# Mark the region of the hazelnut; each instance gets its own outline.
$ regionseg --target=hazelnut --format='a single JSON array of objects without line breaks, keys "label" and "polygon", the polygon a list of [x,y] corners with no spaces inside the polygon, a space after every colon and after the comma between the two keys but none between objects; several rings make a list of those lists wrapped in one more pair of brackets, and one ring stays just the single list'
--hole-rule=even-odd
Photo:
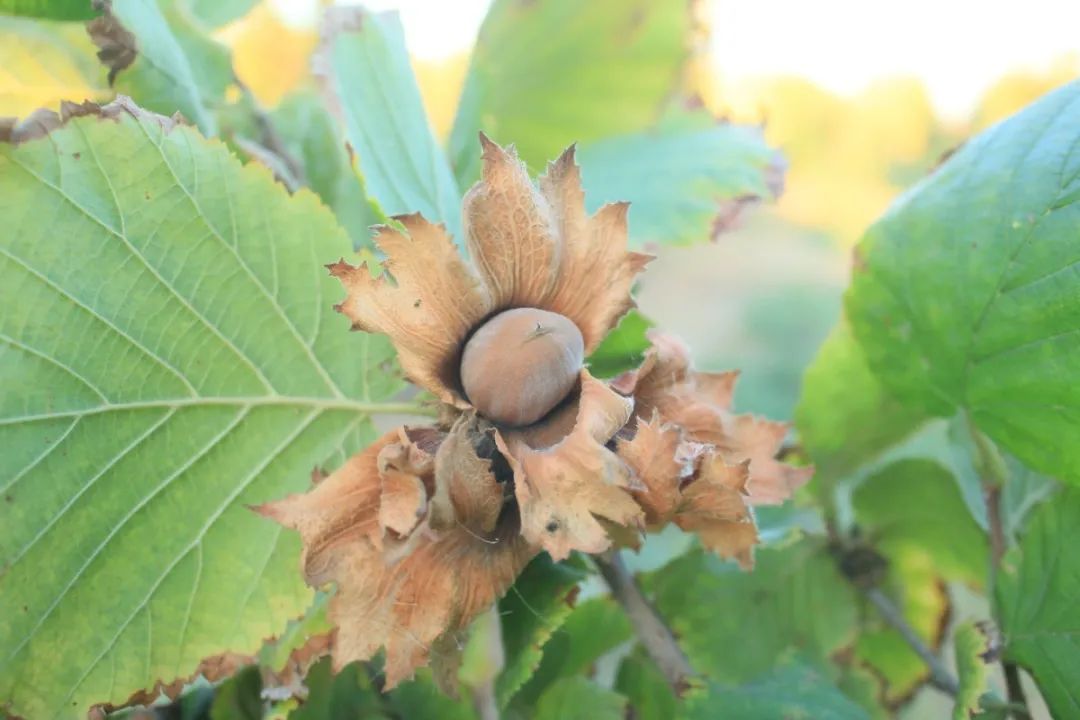
[{"label": "hazelnut", "polygon": [[461,364],[461,380],[465,394],[480,414],[494,422],[513,427],[528,425],[540,419],[560,403],[576,385],[584,360],[584,346],[582,334],[574,323],[560,314],[533,308],[517,308],[498,313],[477,329],[464,347]]}]

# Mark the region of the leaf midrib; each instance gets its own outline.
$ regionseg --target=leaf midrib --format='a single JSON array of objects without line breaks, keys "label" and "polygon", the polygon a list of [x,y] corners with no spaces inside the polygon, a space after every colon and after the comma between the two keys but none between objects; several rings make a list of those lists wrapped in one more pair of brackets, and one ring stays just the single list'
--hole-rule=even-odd
[{"label": "leaf midrib", "polygon": [[428,411],[414,403],[404,402],[371,402],[341,398],[267,395],[263,396],[208,396],[111,403],[85,408],[4,418],[0,418],[0,426],[63,418],[77,418],[104,413],[148,409],[174,409],[186,407],[234,407],[245,409],[263,406],[290,406],[320,410],[341,410],[367,414],[395,414],[428,415]]}]

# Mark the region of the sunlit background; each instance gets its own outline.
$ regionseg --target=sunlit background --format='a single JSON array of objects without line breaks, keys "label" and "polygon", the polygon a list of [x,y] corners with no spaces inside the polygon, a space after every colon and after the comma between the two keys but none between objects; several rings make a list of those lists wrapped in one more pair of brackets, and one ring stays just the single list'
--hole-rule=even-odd
[{"label": "sunlit background", "polygon": [[[966,0],[912,0],[903,3],[850,0],[729,2],[698,2],[700,19],[708,33],[695,89],[715,112],[743,122],[764,122],[769,138],[785,150],[791,164],[787,192],[779,205],[782,217],[817,227],[850,244],[899,190],[916,178],[942,152],[966,136],[1007,115],[1052,88],[1080,75],[1080,3],[1049,0],[1018,2]],[[399,12],[433,125],[441,136],[449,131],[470,51],[490,1],[486,0],[372,0],[362,4],[372,9]],[[224,31],[223,36],[238,47],[241,72],[266,100],[273,102],[304,74],[308,48],[314,45],[320,0],[268,0],[267,5]],[[266,68],[263,49],[270,47],[279,61]]]}]

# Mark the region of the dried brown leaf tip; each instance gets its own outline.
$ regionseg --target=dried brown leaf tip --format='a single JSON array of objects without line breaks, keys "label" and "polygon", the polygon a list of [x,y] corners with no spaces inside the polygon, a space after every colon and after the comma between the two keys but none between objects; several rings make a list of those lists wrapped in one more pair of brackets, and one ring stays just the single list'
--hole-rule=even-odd
[{"label": "dried brown leaf tip", "polygon": [[692,373],[685,347],[661,335],[639,369],[609,384],[591,376],[584,360],[633,304],[630,288],[651,257],[627,250],[627,204],[609,204],[589,216],[572,146],[534,184],[514,152],[482,136],[483,177],[462,200],[468,260],[461,256],[443,227],[412,213],[378,228],[375,241],[386,258],[377,269],[340,261],[327,267],[348,292],[338,309],[352,321],[353,329],[384,334],[393,342],[406,375],[444,403],[435,427],[403,429],[385,436],[306,493],[261,506],[257,510],[302,534],[304,574],[311,585],[338,584],[329,616],[339,626],[333,652],[337,666],[385,648],[388,687],[411,675],[418,665],[435,660],[438,678],[452,679],[461,630],[506,591],[526,562],[543,549],[558,561],[574,551],[599,553],[614,545],[637,546],[642,532],[674,523],[697,534],[706,546],[749,567],[757,534],[749,504],[779,500],[808,478],[808,472],[779,464],[773,458],[785,426],[730,413],[733,374]]},{"label": "dried brown leaf tip", "polygon": [[532,448],[525,433],[510,431],[497,438],[500,451],[506,456],[513,470],[516,498],[521,512],[523,533],[528,540],[541,546],[556,560],[567,558],[572,550],[594,553],[606,550],[611,543],[601,519],[618,526],[642,526],[644,514],[629,492],[640,487],[630,467],[604,446],[628,421],[634,404],[583,370],[580,396],[573,426],[569,434],[550,447]]},{"label": "dried brown leaf tip", "polygon": [[645,512],[648,529],[658,529],[670,522],[697,534],[705,547],[748,568],[754,563],[752,551],[759,539],[750,506],[782,503],[811,478],[813,468],[799,468],[780,463],[775,457],[788,430],[786,425],[730,411],[737,372],[709,373],[691,370],[689,349],[674,337],[653,331],[649,336],[653,344],[640,367],[613,380],[612,387],[635,400],[635,416],[621,432],[617,448],[619,457],[631,467],[643,486],[633,494]]},{"label": "dried brown leaf tip", "polygon": [[140,121],[155,124],[167,132],[185,120],[177,113],[170,117],[162,116],[139,107],[126,95],[118,95],[111,102],[102,105],[89,101],[78,103],[62,101],[58,112],[43,108],[36,110],[24,118],[0,117],[0,142],[6,142],[17,145],[32,140],[44,137],[61,127],[74,118],[89,116],[115,120],[125,116],[130,116]]}]

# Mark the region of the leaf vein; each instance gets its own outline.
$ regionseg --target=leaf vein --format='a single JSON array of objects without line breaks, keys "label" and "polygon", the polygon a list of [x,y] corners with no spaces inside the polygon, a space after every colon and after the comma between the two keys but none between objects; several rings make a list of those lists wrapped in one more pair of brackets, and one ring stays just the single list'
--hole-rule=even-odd
[{"label": "leaf vein", "polygon": [[[314,354],[311,347],[304,341],[295,325],[250,266],[244,261],[237,248],[231,247],[206,216],[199,202],[179,177],[162,145],[153,139],[142,122],[138,124],[148,140],[158,152],[164,165],[168,170],[196,213],[198,218],[223,247],[227,249],[255,286],[262,294],[298,344],[335,398],[345,396],[334,380],[330,377],[325,368]],[[245,357],[254,369],[255,364]],[[191,151],[189,138],[189,152]]]}]

